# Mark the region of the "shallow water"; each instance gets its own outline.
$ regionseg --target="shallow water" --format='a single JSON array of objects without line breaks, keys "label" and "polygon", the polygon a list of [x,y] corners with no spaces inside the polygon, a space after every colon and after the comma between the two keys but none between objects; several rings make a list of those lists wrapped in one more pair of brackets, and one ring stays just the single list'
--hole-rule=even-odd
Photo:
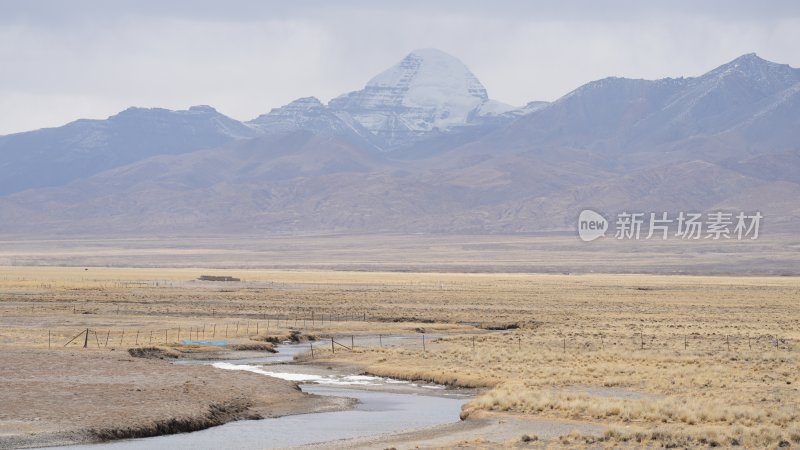
[{"label": "shallow water", "polygon": [[359,401],[354,409],[334,412],[303,414],[249,421],[238,421],[196,432],[95,444],[54,448],[97,450],[103,449],[138,450],[157,448],[182,449],[261,449],[290,447],[344,439],[379,435],[458,422],[461,407],[469,397],[461,393],[445,391],[443,386],[428,384],[421,385],[404,381],[372,376],[326,373],[305,373],[309,367],[286,365],[297,354],[308,350],[307,345],[277,345],[279,353],[263,355],[242,359],[175,361],[179,364],[210,364],[222,370],[242,370],[299,382],[303,391],[320,395],[354,398]]},{"label": "shallow water", "polygon": [[310,384],[302,386],[303,391],[321,395],[356,398],[360,402],[354,409],[345,411],[305,414],[250,421],[238,421],[196,432],[81,446],[64,447],[72,450],[81,449],[94,450],[103,449],[128,450],[132,449],[141,450],[157,448],[184,449],[262,449],[290,447],[349,438],[372,436],[457,422],[465,398],[389,393]]}]

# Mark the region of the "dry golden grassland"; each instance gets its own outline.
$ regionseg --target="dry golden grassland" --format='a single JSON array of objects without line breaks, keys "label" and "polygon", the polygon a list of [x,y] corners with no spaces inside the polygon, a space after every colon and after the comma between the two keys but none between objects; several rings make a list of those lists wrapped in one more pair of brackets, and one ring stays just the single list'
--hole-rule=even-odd
[{"label": "dry golden grassland", "polygon": [[[46,268],[0,267],[0,347],[46,347],[49,329],[53,348],[86,327],[98,331],[94,351],[109,337],[130,347],[133,329],[144,339],[155,333],[155,344],[174,344],[178,327],[185,334],[190,327],[205,338],[220,338],[226,326],[229,341],[246,342],[297,329],[316,336],[431,332],[425,349],[414,339],[399,347],[358,347],[354,352],[317,350],[317,358],[360,363],[374,374],[488,388],[464,408],[463,417],[496,412],[602,423],[614,428],[597,444],[611,446],[623,445],[742,446],[753,448],[800,445],[800,330],[800,279],[791,277],[754,278],[629,275],[554,275],[267,271],[257,270]],[[242,283],[209,283],[194,281],[201,273],[241,277]],[[597,438],[573,435],[562,438],[565,445],[595,442]]]}]

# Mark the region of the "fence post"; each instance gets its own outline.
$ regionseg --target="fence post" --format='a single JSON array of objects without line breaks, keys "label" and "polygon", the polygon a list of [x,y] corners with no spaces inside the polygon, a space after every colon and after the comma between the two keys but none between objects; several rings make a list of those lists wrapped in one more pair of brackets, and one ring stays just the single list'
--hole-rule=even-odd
[{"label": "fence post", "polygon": [[331,337],[331,344],[332,354],[335,354],[335,350],[334,341],[333,337]]},{"label": "fence post", "polygon": [[351,335],[351,352],[354,348],[354,337],[355,336]]},{"label": "fence post", "polygon": [[137,328],[136,336],[135,345],[138,345],[138,340],[139,332],[140,332]]},{"label": "fence post", "polygon": [[89,330],[88,327],[85,331],[85,336],[84,347],[82,348],[87,348],[88,346],[88,340]]},{"label": "fence post", "polygon": [[382,335],[379,335],[379,345],[382,349]]},{"label": "fence post", "polygon": [[311,341],[309,341],[310,351],[311,351],[311,355],[312,361],[314,358],[314,352],[313,345]]},{"label": "fence post", "polygon": [[48,349],[51,349],[51,332],[48,328]]},{"label": "fence post", "polygon": [[425,334],[423,332],[422,336],[423,350],[424,351],[426,351]]},{"label": "fence post", "polygon": [[475,337],[473,334],[472,339],[472,348],[474,352],[475,349]]}]

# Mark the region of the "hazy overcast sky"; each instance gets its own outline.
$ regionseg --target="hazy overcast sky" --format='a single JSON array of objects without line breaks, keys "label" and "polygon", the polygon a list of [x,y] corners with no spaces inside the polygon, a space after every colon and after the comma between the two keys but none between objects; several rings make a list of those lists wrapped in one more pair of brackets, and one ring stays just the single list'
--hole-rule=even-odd
[{"label": "hazy overcast sky", "polygon": [[388,2],[366,1],[120,1],[0,0],[0,134],[60,125],[78,118],[104,118],[130,106],[181,108],[206,103],[237,119],[247,120],[302,96],[318,96],[324,103],[336,95],[361,88],[366,81],[416,48],[435,47],[459,57],[486,86],[491,98],[519,106],[532,100],[553,100],[588,81],[611,75],[640,78],[695,76],[745,53],[756,52],[765,59],[800,67],[800,1],[518,1],[422,1]]}]

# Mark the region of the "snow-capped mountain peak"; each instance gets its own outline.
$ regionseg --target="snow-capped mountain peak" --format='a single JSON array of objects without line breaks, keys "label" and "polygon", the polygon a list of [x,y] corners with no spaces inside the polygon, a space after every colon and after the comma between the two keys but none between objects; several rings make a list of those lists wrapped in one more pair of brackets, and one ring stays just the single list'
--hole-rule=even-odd
[{"label": "snow-capped mountain peak", "polygon": [[399,62],[371,79],[362,90],[349,93],[331,100],[329,107],[333,110],[346,113],[384,142],[387,149],[405,143],[410,143],[431,133],[446,132],[462,126],[479,124],[487,115],[496,116],[514,108],[489,99],[486,89],[469,69],[456,57],[436,49],[419,49],[410,53]]},{"label": "snow-capped mountain peak", "polygon": [[488,96],[485,88],[466,66],[459,60],[453,56],[436,49],[420,49],[412,52],[395,65],[370,80],[366,85],[367,89],[401,89],[403,95],[391,97],[391,101],[400,101],[406,107],[439,105],[442,101],[453,101],[457,100],[476,103],[488,100]]}]

